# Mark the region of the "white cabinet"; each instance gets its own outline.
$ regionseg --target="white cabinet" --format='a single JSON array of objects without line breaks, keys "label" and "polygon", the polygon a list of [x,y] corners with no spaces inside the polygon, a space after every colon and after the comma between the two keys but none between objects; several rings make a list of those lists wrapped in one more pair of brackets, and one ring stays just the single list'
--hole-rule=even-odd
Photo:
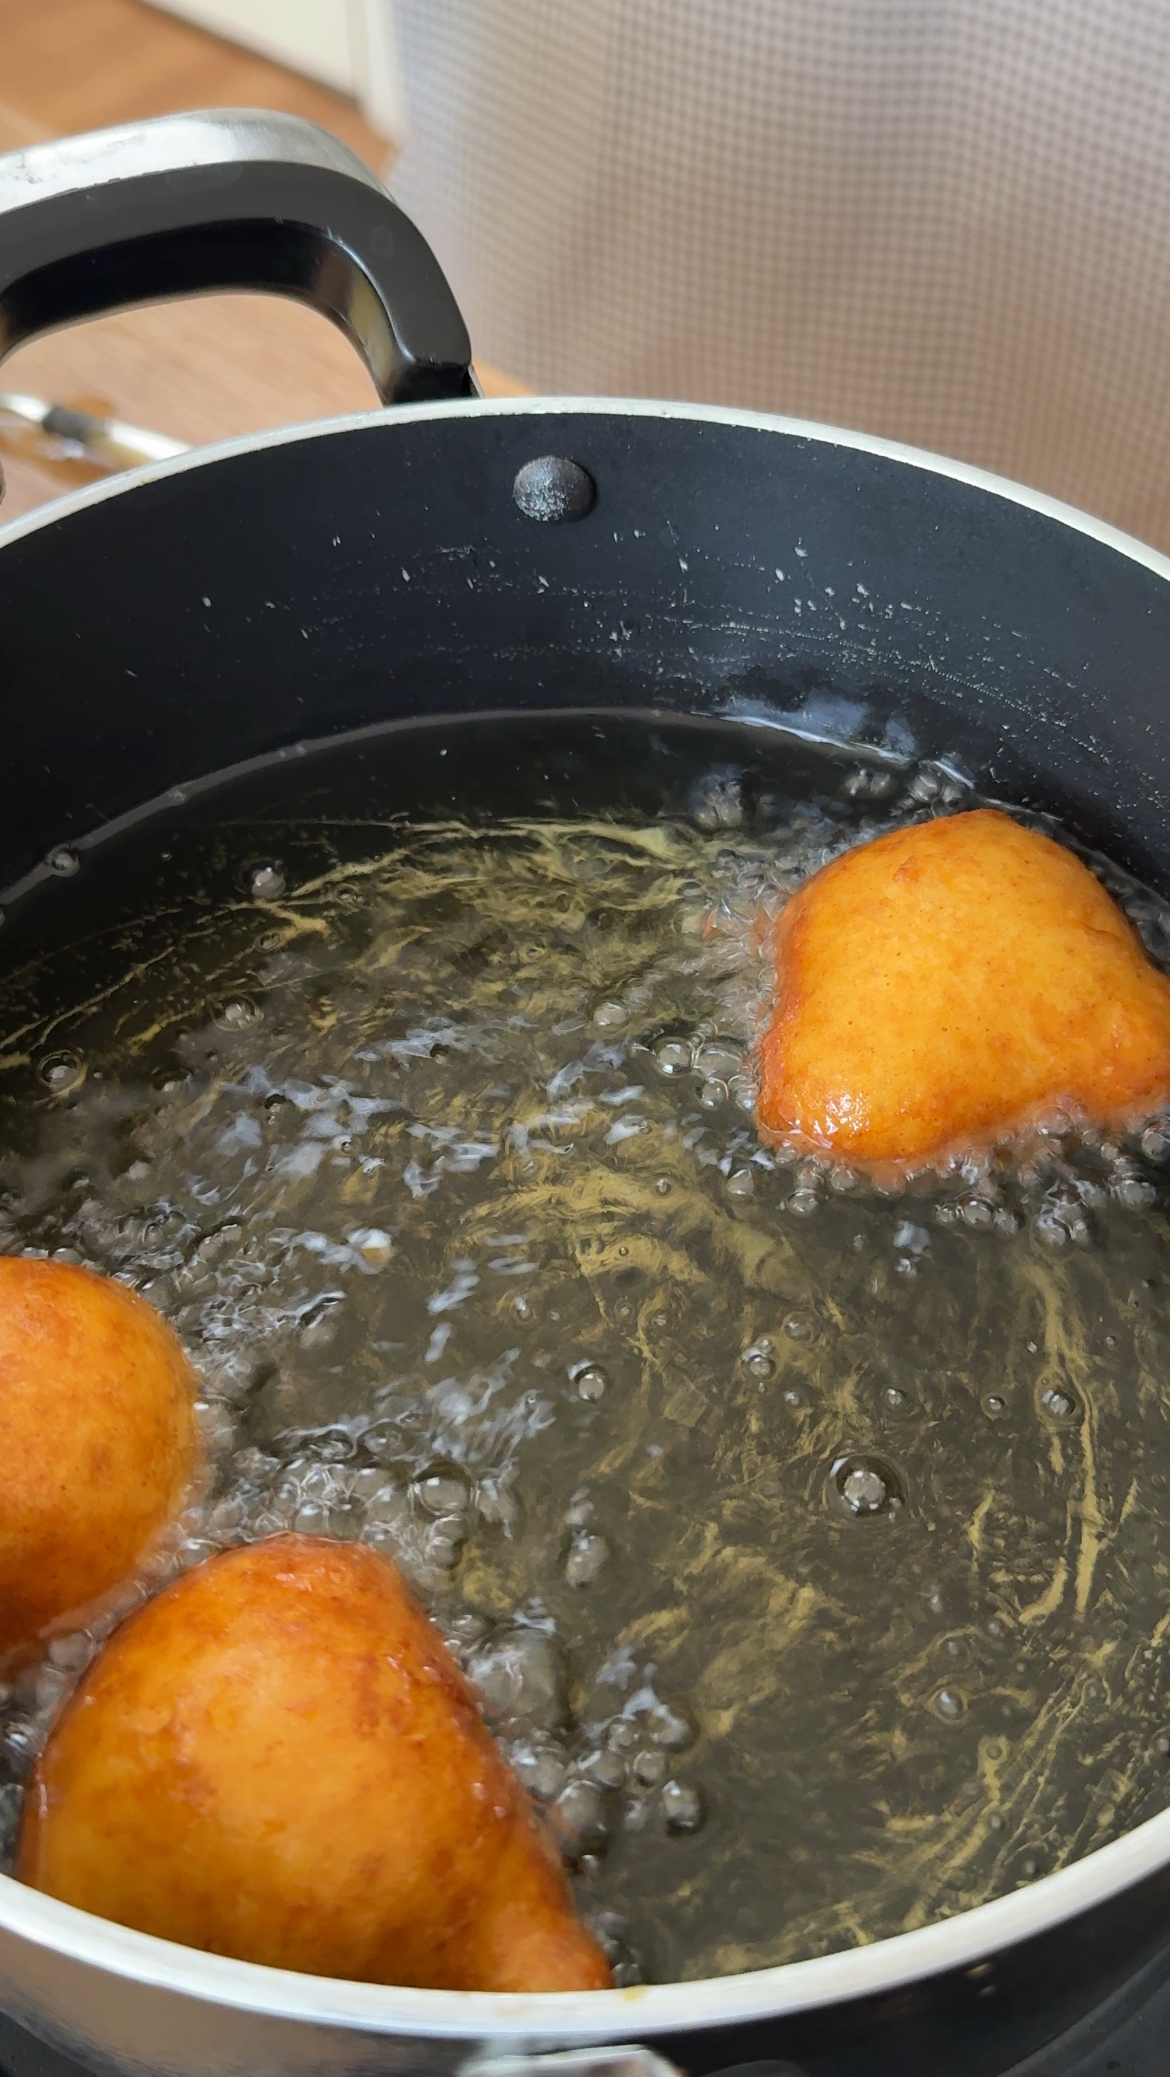
[{"label": "white cabinet", "polygon": [[151,0],[153,4],[200,27],[249,48],[360,100],[374,126],[397,146],[405,137],[407,118],[394,31],[393,0]]},{"label": "white cabinet", "polygon": [[366,33],[364,0],[153,0],[155,4],[210,31],[247,46],[348,94],[364,92]]}]

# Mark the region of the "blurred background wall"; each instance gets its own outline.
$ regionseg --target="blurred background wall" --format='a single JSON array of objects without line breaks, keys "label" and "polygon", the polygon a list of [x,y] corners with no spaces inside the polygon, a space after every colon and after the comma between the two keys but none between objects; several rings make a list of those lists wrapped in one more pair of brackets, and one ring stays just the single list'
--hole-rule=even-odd
[{"label": "blurred background wall", "polygon": [[[1170,4],[1165,0],[156,0],[0,0],[0,146],[180,107],[250,103],[302,112],[332,128],[381,171],[437,249],[495,388],[670,396],[782,411],[932,448],[1035,485],[1170,551]],[[373,393],[345,344],[310,314],[255,299],[220,299],[112,319],[32,346],[6,364],[3,383],[102,399],[187,441],[368,405]],[[9,468],[8,513],[46,488],[28,453]]]}]

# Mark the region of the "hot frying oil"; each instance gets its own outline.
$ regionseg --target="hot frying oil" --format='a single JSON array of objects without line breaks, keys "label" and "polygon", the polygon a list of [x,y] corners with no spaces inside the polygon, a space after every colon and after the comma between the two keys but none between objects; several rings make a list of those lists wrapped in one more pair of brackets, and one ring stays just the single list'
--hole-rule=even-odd
[{"label": "hot frying oil", "polygon": [[[1102,1844],[1164,1804],[1169,1787],[1170,1326],[1161,1129],[1130,1145],[1076,1137],[1058,1118],[1027,1161],[974,1161],[894,1194],[763,1147],[755,1130],[752,1043],[760,1011],[759,921],[821,863],[866,833],[965,804],[953,778],[776,743],[766,753],[707,728],[608,719],[390,737],[226,786],[95,848],[12,915],[0,1010],[0,1245],[81,1261],[131,1282],[172,1320],[199,1366],[214,1480],[161,1570],[282,1529],[366,1540],[404,1567],[479,1689],[498,1736],[565,1846],[579,1895],[627,1983],[755,1968],[899,1932],[998,1895]],[[56,1711],[117,1609],[52,1646],[0,1703],[0,1810],[11,1838],[23,1779]],[[1159,903],[1113,875],[1156,958],[1168,949]]]}]

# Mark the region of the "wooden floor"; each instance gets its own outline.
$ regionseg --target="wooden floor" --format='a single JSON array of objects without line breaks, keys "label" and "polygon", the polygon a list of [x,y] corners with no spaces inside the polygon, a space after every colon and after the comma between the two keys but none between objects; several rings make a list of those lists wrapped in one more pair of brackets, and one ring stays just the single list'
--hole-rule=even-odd
[{"label": "wooden floor", "polygon": [[[118,315],[40,339],[10,356],[0,369],[0,388],[46,396],[53,401],[105,412],[194,443],[367,407],[376,401],[371,383],[348,344],[325,319],[281,299],[235,296],[206,298]],[[0,152],[46,138],[191,108],[222,106],[275,108],[308,117],[338,134],[376,170],[384,170],[389,150],[352,100],[134,0],[0,0]],[[25,435],[0,429],[0,456],[6,483],[0,521],[92,478],[92,471],[72,461],[45,462]],[[506,392],[518,386],[487,373],[485,388]]]}]

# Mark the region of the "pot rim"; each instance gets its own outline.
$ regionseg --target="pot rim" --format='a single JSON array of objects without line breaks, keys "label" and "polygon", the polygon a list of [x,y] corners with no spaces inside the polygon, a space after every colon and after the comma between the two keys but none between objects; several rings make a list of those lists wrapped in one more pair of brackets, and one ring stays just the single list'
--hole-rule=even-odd
[{"label": "pot rim", "polygon": [[1109,1900],[1170,1863],[1170,1808],[1082,1859],[1015,1892],[913,1931],[812,1959],[721,1977],[593,1992],[523,1993],[456,1992],[363,1983],[282,1970],[189,1948],[107,1921],[0,1875],[0,1929],[67,1959],[146,1986],[262,2016],[385,2034],[533,2043],[546,2047],[650,2037],[804,2012],[891,1992],[924,1979],[976,1966]]},{"label": "pot rim", "polygon": [[[971,1967],[1020,1942],[1072,1920],[1170,1864],[1170,1807],[1109,1844],[1013,1893],[907,1933],[813,1959],[718,1978],[582,1993],[501,1994],[410,1989],[310,1976],[194,1950],[106,1921],[0,1875],[0,1928],[41,1948],[143,1985],[263,2016],[378,2033],[562,2045],[674,2033],[814,2009],[880,1994],[938,1974]],[[86,487],[0,525],[0,548],[141,486],[258,450],[378,427],[472,416],[552,418],[585,415],[688,420],[737,427],[856,450],[953,479],[1028,508],[1106,546],[1170,581],[1170,556],[1057,499],[971,465],[867,434],[776,415],[653,400],[524,397],[397,406],[265,431],[185,453]]]}]

